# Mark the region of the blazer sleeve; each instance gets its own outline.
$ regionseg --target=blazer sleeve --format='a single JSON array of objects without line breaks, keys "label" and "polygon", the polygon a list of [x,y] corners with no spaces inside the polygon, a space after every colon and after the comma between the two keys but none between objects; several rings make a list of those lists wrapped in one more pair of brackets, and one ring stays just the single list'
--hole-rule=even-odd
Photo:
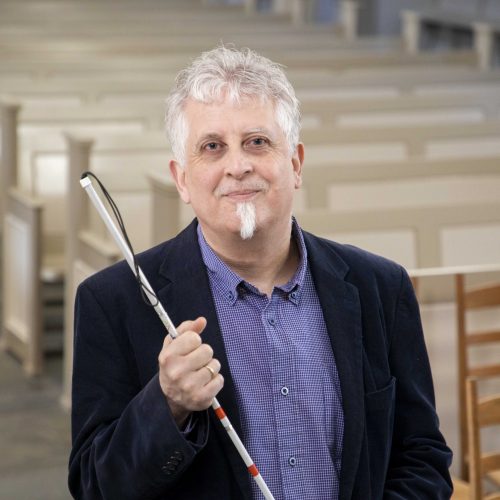
[{"label": "blazer sleeve", "polygon": [[69,466],[69,488],[75,499],[101,499],[140,500],[159,497],[168,498],[168,492],[185,472],[206,441],[208,424],[203,413],[196,431],[191,432],[189,441],[177,427],[161,390],[157,373],[145,386],[141,386],[126,333],[117,331],[115,325],[88,285],[83,284],[78,289],[75,307],[75,332],[72,400],[72,435],[73,445]]},{"label": "blazer sleeve", "polygon": [[452,491],[451,481],[448,468],[451,462],[451,453],[439,429],[439,423],[435,408],[434,393],[431,372],[424,340],[418,304],[408,275],[402,270],[401,286],[395,312],[389,355],[392,373],[396,380],[396,399],[391,457],[384,492],[384,499],[449,499]]}]

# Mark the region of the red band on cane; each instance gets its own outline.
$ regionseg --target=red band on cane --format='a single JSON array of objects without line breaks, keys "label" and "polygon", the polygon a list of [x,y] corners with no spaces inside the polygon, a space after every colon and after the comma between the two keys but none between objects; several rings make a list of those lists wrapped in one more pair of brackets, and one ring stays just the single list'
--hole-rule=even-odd
[{"label": "red band on cane", "polygon": [[247,468],[250,474],[254,477],[255,477],[260,474],[259,473],[257,467],[253,464]]},{"label": "red band on cane", "polygon": [[222,407],[218,407],[220,408],[215,409],[215,412],[218,418],[221,420],[227,417]]}]

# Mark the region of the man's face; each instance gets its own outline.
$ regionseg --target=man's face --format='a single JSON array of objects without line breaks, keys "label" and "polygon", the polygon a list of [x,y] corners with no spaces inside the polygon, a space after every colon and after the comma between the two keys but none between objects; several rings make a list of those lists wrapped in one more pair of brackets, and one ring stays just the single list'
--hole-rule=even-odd
[{"label": "man's face", "polygon": [[184,170],[175,160],[169,164],[183,202],[191,204],[207,238],[222,237],[227,233],[240,234],[241,224],[241,204],[255,206],[256,231],[271,229],[274,224],[290,220],[294,190],[300,187],[303,156],[303,146],[299,145],[296,151],[291,156],[285,136],[276,122],[274,108],[271,103],[245,98],[239,105],[226,100],[212,104],[206,104],[189,99],[184,107],[188,126]]}]

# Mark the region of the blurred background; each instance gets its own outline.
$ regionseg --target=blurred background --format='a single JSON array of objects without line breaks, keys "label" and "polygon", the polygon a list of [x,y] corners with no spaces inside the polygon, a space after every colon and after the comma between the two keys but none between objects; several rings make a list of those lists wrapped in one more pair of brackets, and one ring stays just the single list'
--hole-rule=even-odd
[{"label": "blurred background", "polygon": [[[81,279],[122,258],[77,183],[82,171],[90,170],[99,175],[119,206],[137,252],[175,235],[193,216],[180,202],[167,170],[171,153],[163,129],[163,103],[177,72],[201,52],[224,42],[247,46],[283,64],[302,104],[302,140],[306,146],[303,189],[296,196],[295,214],[304,229],[381,254],[404,265],[412,277],[420,305],[435,382],[437,403],[443,432],[455,452],[453,475],[467,479],[465,379],[469,375],[488,375],[480,391],[500,391],[495,375],[500,375],[500,315],[500,203],[500,2],[494,0],[121,0],[0,0],[0,233],[1,247],[0,336],[0,499],[55,500],[70,498],[66,483],[70,438],[70,405],[74,292]],[[499,446],[499,432],[485,435],[489,446]],[[467,340],[471,330],[489,334]],[[468,295],[472,288],[483,290],[482,295]],[[476,367],[486,362],[486,371]]]}]

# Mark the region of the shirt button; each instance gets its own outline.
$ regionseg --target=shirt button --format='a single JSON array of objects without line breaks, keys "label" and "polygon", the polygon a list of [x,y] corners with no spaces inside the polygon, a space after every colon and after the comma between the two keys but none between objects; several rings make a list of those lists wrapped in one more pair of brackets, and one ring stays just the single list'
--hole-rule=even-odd
[{"label": "shirt button", "polygon": [[297,462],[296,458],[292,456],[293,457],[290,457],[288,461],[289,465],[293,467],[295,466]]},{"label": "shirt button", "polygon": [[233,292],[228,292],[227,294],[227,298],[229,301],[233,301],[234,297],[234,296]]},{"label": "shirt button", "polygon": [[161,469],[164,474],[169,476],[172,475],[176,468],[172,464],[168,464],[161,467]]},{"label": "shirt button", "polygon": [[290,293],[290,298],[292,298],[294,300],[298,299],[297,298],[297,293],[298,292],[294,291]]},{"label": "shirt button", "polygon": [[281,388],[281,391],[280,391],[283,396],[287,396],[289,394],[289,390],[288,387],[285,386]]},{"label": "shirt button", "polygon": [[271,326],[275,326],[276,322],[275,319],[271,317],[272,318],[268,318],[268,322]]}]

